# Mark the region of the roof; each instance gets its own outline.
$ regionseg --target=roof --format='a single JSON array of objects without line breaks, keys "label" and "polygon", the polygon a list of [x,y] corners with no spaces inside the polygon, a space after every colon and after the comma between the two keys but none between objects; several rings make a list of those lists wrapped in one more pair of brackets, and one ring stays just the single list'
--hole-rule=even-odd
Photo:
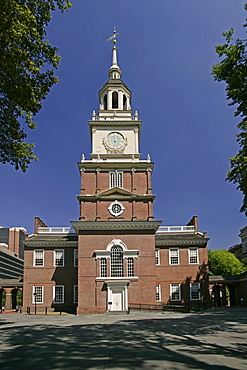
[{"label": "roof", "polygon": [[23,286],[23,282],[19,279],[0,279],[0,285],[1,287],[8,286],[12,286],[21,287]]},{"label": "roof", "polygon": [[203,245],[206,247],[208,239],[210,238],[206,238],[202,233],[194,231],[188,232],[182,232],[184,231],[179,232],[169,233],[170,232],[159,234],[158,232],[155,237],[157,246],[168,245],[177,245],[181,246],[184,245],[186,246],[191,245]]},{"label": "roof", "polygon": [[50,246],[56,247],[61,246],[72,246],[77,245],[78,241],[78,236],[75,234],[64,233],[59,234],[48,232],[47,233],[37,234],[33,234],[28,237],[24,242],[24,246],[26,247],[43,246],[41,247]]},{"label": "roof", "polygon": [[209,276],[209,282],[210,284],[217,283],[227,282],[242,281],[246,281],[247,279],[247,271],[245,271],[245,272],[238,275],[217,275]]}]

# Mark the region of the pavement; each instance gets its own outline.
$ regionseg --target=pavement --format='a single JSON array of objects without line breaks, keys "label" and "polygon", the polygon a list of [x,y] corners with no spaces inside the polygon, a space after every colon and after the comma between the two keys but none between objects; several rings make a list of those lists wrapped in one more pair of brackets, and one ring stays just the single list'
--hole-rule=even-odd
[{"label": "pavement", "polygon": [[0,315],[0,369],[75,369],[84,369],[88,370],[99,369],[113,370],[138,369],[150,370],[167,369],[211,369],[215,370],[236,369],[247,369],[247,308],[219,308],[195,313],[157,312],[132,312],[128,315],[87,315],[83,316],[65,315],[36,315],[16,314]]}]

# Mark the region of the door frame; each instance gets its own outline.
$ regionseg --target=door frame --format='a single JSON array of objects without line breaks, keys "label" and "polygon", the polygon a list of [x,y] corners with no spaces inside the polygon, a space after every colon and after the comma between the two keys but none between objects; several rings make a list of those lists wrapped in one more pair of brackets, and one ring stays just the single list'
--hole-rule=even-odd
[{"label": "door frame", "polygon": [[[112,311],[113,312],[127,311],[128,309],[128,286],[130,282],[129,280],[123,280],[117,279],[119,280],[113,280],[107,281],[107,310],[108,312]],[[120,309],[114,309],[113,306],[114,292],[119,293],[121,293],[121,305]]]}]

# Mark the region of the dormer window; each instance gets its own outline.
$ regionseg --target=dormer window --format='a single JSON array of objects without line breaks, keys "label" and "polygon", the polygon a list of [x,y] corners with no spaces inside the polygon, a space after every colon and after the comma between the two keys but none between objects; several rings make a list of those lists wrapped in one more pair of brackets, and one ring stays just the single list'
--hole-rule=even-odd
[{"label": "dormer window", "polygon": [[118,108],[118,93],[114,91],[112,95],[112,108],[114,109]]}]

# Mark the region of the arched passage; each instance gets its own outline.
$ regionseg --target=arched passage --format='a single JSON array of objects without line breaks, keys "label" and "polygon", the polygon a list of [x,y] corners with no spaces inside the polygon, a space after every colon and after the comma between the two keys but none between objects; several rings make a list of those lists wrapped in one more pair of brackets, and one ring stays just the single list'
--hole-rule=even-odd
[{"label": "arched passage", "polygon": [[221,289],[220,285],[216,285],[218,284],[214,285],[212,290],[213,304],[214,307],[220,307],[222,305],[221,300]]},{"label": "arched passage", "polygon": [[229,296],[230,300],[230,306],[235,306],[236,304],[236,296],[235,287],[234,285],[230,283],[231,284],[228,284],[229,293],[230,297]]},{"label": "arched passage", "polygon": [[0,289],[0,308],[1,310],[5,308],[6,300],[6,291],[4,289]]}]

